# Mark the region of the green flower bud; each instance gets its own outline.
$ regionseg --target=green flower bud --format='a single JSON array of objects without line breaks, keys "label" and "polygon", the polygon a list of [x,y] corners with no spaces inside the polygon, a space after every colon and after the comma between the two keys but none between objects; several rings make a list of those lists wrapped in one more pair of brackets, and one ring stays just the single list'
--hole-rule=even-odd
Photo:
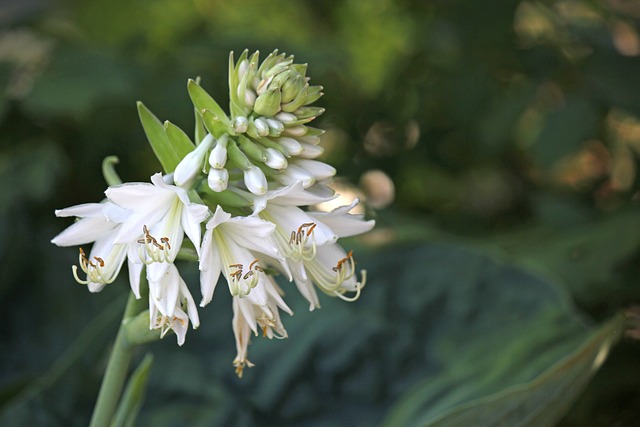
[{"label": "green flower bud", "polygon": [[258,96],[255,101],[254,108],[255,113],[265,116],[272,116],[276,114],[280,111],[281,93],[280,88],[273,88],[275,89],[270,89]]}]

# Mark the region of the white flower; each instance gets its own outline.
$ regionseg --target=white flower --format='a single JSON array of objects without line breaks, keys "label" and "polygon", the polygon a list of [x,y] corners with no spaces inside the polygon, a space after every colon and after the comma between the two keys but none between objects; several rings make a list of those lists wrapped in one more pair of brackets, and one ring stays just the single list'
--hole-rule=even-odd
[{"label": "white flower", "polygon": [[201,273],[202,306],[208,304],[212,299],[216,284],[221,272],[225,276],[231,295],[246,298],[253,304],[262,305],[267,304],[268,294],[265,285],[267,277],[264,271],[264,265],[260,258],[261,254],[269,258],[284,262],[271,237],[275,227],[273,224],[255,217],[233,217],[218,206],[212,218],[208,221],[203,239],[199,266]]},{"label": "white flower", "polygon": [[198,251],[201,236],[200,225],[206,218],[209,211],[205,205],[191,203],[185,190],[176,186],[167,184],[163,181],[161,173],[157,173],[150,178],[153,184],[143,183],[128,183],[108,188],[105,193],[110,201],[132,213],[123,222],[115,238],[115,243],[119,244],[134,241],[140,241],[140,258],[146,264],[156,262],[165,264],[173,262],[181,246],[185,232]]},{"label": "white flower", "polygon": [[357,298],[365,280],[359,282],[355,276],[355,262],[351,253],[347,254],[337,243],[338,238],[356,235],[369,231],[375,224],[374,220],[364,221],[361,215],[348,214],[358,203],[357,198],[352,204],[338,208],[330,212],[306,212],[296,206],[315,204],[328,199],[303,190],[302,182],[268,193],[254,202],[254,212],[262,218],[275,224],[274,238],[280,252],[284,255],[297,287],[303,296],[310,302],[310,310],[320,306],[314,283],[325,293],[347,299],[344,294],[351,291],[357,293],[353,299]]},{"label": "white flower", "polygon": [[252,367],[253,365],[247,358],[247,348],[250,341],[251,331],[254,335],[258,335],[258,327],[262,331],[262,335],[270,339],[275,338],[282,339],[287,337],[287,333],[281,321],[279,311],[280,309],[291,315],[293,314],[289,307],[283,301],[278,288],[273,279],[270,276],[265,283],[268,298],[266,305],[258,305],[251,303],[247,298],[233,297],[233,307],[234,315],[232,323],[234,333],[236,341],[237,355],[233,362],[237,375],[242,377],[244,367]]},{"label": "white flower", "polygon": [[[163,338],[170,329],[176,333],[178,345],[183,345],[189,323],[191,321],[193,329],[197,329],[199,325],[199,319],[196,305],[186,285],[174,264],[170,264],[155,281],[149,281],[149,303],[150,329],[160,329]],[[152,264],[146,268],[153,269],[156,264]]]},{"label": "white flower", "polygon": [[176,167],[174,173],[174,180],[175,184],[181,187],[189,187],[193,182],[198,174],[202,170],[206,154],[213,144],[215,140],[211,134],[207,134],[198,146],[184,157]]},{"label": "white flower", "polygon": [[86,284],[91,292],[100,292],[106,284],[112,283],[119,273],[126,257],[129,253],[129,268],[131,287],[135,294],[139,297],[139,280],[141,269],[135,262],[137,257],[134,251],[135,245],[127,244],[115,244],[115,238],[119,232],[120,224],[109,219],[109,216],[126,217],[129,213],[108,202],[106,203],[88,203],[54,211],[57,217],[67,217],[76,216],[80,219],[52,239],[52,243],[61,246],[71,246],[94,243],[88,258],[82,248],[79,249],[79,260],[80,268],[86,275],[86,279],[81,279],[78,274],[78,266],[72,266],[74,278],[81,284]]}]

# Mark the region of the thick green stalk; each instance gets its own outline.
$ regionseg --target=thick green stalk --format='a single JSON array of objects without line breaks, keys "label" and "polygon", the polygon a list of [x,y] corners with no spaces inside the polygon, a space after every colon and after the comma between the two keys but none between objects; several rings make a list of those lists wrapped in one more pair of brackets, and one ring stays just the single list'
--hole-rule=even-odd
[{"label": "thick green stalk", "polygon": [[143,298],[137,301],[132,292],[129,297],[123,318],[112,350],[98,396],[92,417],[90,427],[109,427],[122,392],[128,373],[129,367],[135,348],[136,347],[128,343],[125,334],[124,320],[134,316],[145,309]]}]

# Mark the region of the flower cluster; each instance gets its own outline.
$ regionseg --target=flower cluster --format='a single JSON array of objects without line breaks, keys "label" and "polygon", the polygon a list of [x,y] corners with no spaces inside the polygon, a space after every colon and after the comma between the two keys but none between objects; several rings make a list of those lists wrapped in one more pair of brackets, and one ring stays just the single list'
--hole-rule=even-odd
[{"label": "flower cluster", "polygon": [[245,366],[252,366],[246,356],[251,334],[282,338],[288,336],[280,318],[280,310],[292,315],[272,274],[277,271],[294,284],[313,309],[320,306],[316,290],[351,301],[358,298],[366,280],[366,272],[356,275],[354,255],[337,244],[338,238],[363,233],[373,228],[374,222],[350,213],[359,201],[328,212],[315,212],[309,207],[337,197],[326,185],[336,171],[330,166],[315,159],[324,151],[318,145],[323,131],[306,125],[324,110],[310,105],[322,95],[320,86],[310,86],[305,65],[295,64],[292,57],[273,52],[260,65],[257,52],[250,56],[246,50],[236,62],[231,54],[229,66],[230,116],[226,113],[196,81],[189,80],[188,89],[196,111],[195,145],[183,131],[168,121],[163,126],[143,104],[138,104],[141,120],[150,143],[165,172],[152,175],[150,183],[112,183],[105,192],[106,201],[84,204],[56,211],[56,216],[80,219],[51,240],[58,246],[72,246],[94,243],[89,255],[80,247],[78,265],[72,267],[75,279],[97,293],[117,277],[126,258],[132,291],[138,299],[147,292],[140,284],[148,283],[150,329],[159,329],[161,337],[173,329],[181,346],[190,323],[195,330],[199,325],[198,308],[190,291],[173,262],[180,257],[197,259],[200,272],[201,308],[211,302],[220,275],[224,276],[231,296],[234,315],[232,322],[238,353],[233,363],[240,377]]}]

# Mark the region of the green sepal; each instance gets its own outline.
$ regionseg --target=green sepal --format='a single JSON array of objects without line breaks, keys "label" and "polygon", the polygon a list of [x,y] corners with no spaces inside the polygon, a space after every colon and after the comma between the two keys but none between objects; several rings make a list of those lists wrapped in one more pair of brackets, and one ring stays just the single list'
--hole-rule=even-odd
[{"label": "green sepal", "polygon": [[175,151],[180,157],[181,160],[189,153],[195,149],[195,145],[194,144],[184,131],[174,124],[168,121],[165,121],[164,126],[165,133],[167,136]]},{"label": "green sepal", "polygon": [[219,138],[224,134],[230,131],[230,126],[224,124],[216,114],[210,110],[202,110],[201,114],[204,126],[214,137]]},{"label": "green sepal", "polygon": [[162,167],[166,173],[170,173],[174,171],[176,166],[184,156],[180,156],[165,133],[164,127],[160,121],[140,100],[137,104],[140,120],[148,140],[154,153],[159,161]]},{"label": "green sepal", "polygon": [[159,340],[161,337],[161,332],[157,329],[149,329],[149,310],[145,310],[134,317],[130,317],[123,320],[123,326],[127,344],[133,346],[150,343]]},{"label": "green sepal", "polygon": [[316,101],[321,97],[322,97],[324,93],[322,92],[323,88],[324,87],[319,85],[309,86],[307,93],[305,101],[305,105],[307,105],[311,104]]},{"label": "green sepal", "polygon": [[153,362],[153,354],[147,353],[144,358],[132,374],[128,382],[125,390],[119,403],[111,425],[114,426],[133,427],[139,411],[143,404],[149,376]]},{"label": "green sepal", "polygon": [[213,112],[215,116],[217,116],[219,120],[227,126],[229,126],[230,122],[225,112],[213,98],[197,83],[193,79],[188,79],[188,91],[192,101],[196,109],[201,112],[204,110],[209,110]]},{"label": "green sepal", "polygon": [[113,186],[118,185],[123,183],[116,171],[114,166],[119,163],[119,158],[116,156],[109,156],[105,157],[102,163],[102,170],[105,181],[108,186]]},{"label": "green sepal", "polygon": [[242,151],[250,158],[255,161],[264,163],[266,161],[266,157],[263,151],[258,146],[245,136],[241,135],[237,137],[238,143]]},{"label": "green sepal", "polygon": [[228,159],[241,169],[246,170],[252,167],[253,165],[249,160],[245,154],[239,148],[234,140],[230,139],[227,146]]}]

